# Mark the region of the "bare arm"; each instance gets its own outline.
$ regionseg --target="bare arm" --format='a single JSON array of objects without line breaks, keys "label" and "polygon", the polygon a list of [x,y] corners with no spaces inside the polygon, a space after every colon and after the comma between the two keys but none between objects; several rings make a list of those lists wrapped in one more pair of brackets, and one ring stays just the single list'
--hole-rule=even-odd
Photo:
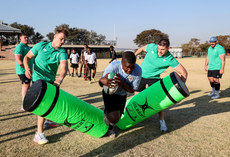
[{"label": "bare arm", "polygon": [[146,50],[147,45],[144,46],[140,48],[135,52],[135,56],[136,56],[143,51],[147,51]]},{"label": "bare arm", "polygon": [[63,60],[61,61],[60,62],[61,70],[60,75],[55,81],[54,83],[59,86],[60,86],[63,80],[66,75],[68,68],[68,64],[67,60]]},{"label": "bare arm", "polygon": [[15,54],[15,57],[16,61],[19,65],[20,66],[23,68],[24,68],[22,57],[21,55]]},{"label": "bare arm", "polygon": [[118,86],[122,87],[125,91],[132,93],[134,93],[135,90],[129,85],[127,84],[121,79],[119,74],[117,73],[116,75],[115,82]]},{"label": "bare arm", "polygon": [[221,60],[221,65],[220,74],[223,74],[224,73],[225,61],[225,54],[223,54],[219,56]]},{"label": "bare arm", "polygon": [[31,53],[31,49],[24,58],[23,61],[24,66],[25,70],[25,74],[27,78],[31,79],[32,77],[32,71],[29,66],[29,63],[32,58],[34,58],[34,56],[32,52]]},{"label": "bare arm", "polygon": [[178,66],[173,69],[181,75],[181,79],[185,82],[186,82],[188,74],[185,68],[180,64]]},{"label": "bare arm", "polygon": [[204,67],[205,71],[208,71],[208,62],[209,64],[208,54],[205,61],[205,66]]},{"label": "bare arm", "polygon": [[97,59],[95,59],[95,66],[97,69]]}]

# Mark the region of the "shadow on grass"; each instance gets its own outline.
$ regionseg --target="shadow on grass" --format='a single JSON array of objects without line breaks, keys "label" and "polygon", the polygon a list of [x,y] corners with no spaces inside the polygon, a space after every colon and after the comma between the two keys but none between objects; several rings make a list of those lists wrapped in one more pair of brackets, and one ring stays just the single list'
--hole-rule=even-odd
[{"label": "shadow on grass", "polygon": [[62,137],[74,131],[77,131],[73,129],[70,130],[56,134],[49,136],[47,136],[47,137],[49,141],[49,143],[55,143],[61,140],[61,136]]},{"label": "shadow on grass", "polygon": [[20,111],[22,112],[17,112],[3,115],[0,115],[0,117],[2,117],[14,115],[25,113],[27,112],[24,111]]},{"label": "shadow on grass", "polygon": [[25,114],[12,117],[1,119],[0,120],[1,121],[11,120],[12,119],[19,118],[27,116],[34,115],[30,113],[29,114]]},{"label": "shadow on grass", "polygon": [[[37,125],[33,126],[26,128],[11,132],[1,135],[0,136],[1,137],[9,135],[11,135],[27,131],[32,130],[34,130],[28,133],[26,133],[22,135],[10,138],[3,140],[0,141],[0,143],[2,143],[17,139],[28,136],[36,134],[35,133],[34,129],[38,128],[37,127]],[[53,129],[58,127],[53,127],[55,128],[46,128],[43,130],[48,130]],[[68,133],[62,132],[64,133],[60,133],[64,135]]]},{"label": "shadow on grass", "polygon": [[[208,96],[204,95],[204,96],[197,97],[193,99],[182,102],[181,104],[175,105],[169,109],[165,109],[166,121],[169,129],[169,133],[183,127],[204,116],[206,116],[220,113],[229,112],[230,110],[230,101],[219,103],[215,100],[211,100]],[[158,129],[159,124],[159,120],[156,118],[149,118],[144,121],[140,123],[129,129],[130,132],[134,127],[136,130],[126,134],[119,136],[114,140],[104,144],[96,149],[83,155],[84,157],[93,156],[114,156],[124,152],[137,146],[138,145],[151,141],[161,136],[159,128]],[[221,92],[221,98],[229,97],[230,89],[229,88]],[[192,103],[196,106],[190,107],[177,109],[178,106],[186,105]],[[192,91],[191,94],[201,92],[198,90],[196,91]],[[127,131],[119,130],[118,134],[119,133],[124,133]]]},{"label": "shadow on grass", "polygon": [[15,80],[2,81],[0,81],[0,84],[11,83],[16,82],[20,82],[20,80],[19,79],[15,79]]}]

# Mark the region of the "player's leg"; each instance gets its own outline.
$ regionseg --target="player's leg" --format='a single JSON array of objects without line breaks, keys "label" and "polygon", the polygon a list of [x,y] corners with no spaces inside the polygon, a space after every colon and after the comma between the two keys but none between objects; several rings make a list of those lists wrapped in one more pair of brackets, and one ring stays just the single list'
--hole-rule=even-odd
[{"label": "player's leg", "polygon": [[212,88],[212,92],[211,90],[210,94],[207,95],[209,96],[213,96],[215,93],[215,87],[213,75],[213,71],[212,70],[208,70],[207,76],[211,87]]},{"label": "player's leg", "polygon": [[48,143],[48,141],[45,136],[43,132],[43,125],[45,121],[46,120],[42,117],[38,116],[37,127],[37,132],[35,133],[34,142],[38,143],[39,144],[44,144]]},{"label": "player's leg", "polygon": [[220,84],[220,79],[222,76],[223,75],[219,74],[219,70],[215,70],[213,73],[213,80],[215,87],[215,92],[213,96],[212,95],[211,99],[217,99],[221,96],[219,96]]},{"label": "player's leg", "polygon": [[[160,131],[162,132],[166,132],[168,130],[164,117],[164,111],[163,110],[159,112],[158,111],[160,126]],[[149,87],[153,85],[155,83],[161,79],[147,79],[146,82],[147,83]]]},{"label": "player's leg", "polygon": [[76,76],[79,77],[78,72],[78,64],[76,64],[75,69]]},{"label": "player's leg", "polygon": [[82,73],[82,69],[84,64],[82,63],[84,62],[80,62],[80,70],[79,74],[80,72],[79,77],[81,77]]},{"label": "player's leg", "polygon": [[126,96],[114,95],[116,94],[110,95],[104,93],[106,92],[102,91],[103,98],[104,102],[105,108],[104,112],[105,114],[104,120],[107,125],[109,125],[108,135],[111,137],[115,137],[116,135],[114,129],[115,124],[119,121],[122,113],[123,113],[125,105],[126,100]]},{"label": "player's leg", "polygon": [[134,92],[134,96],[135,95],[139,93],[145,89],[146,87],[146,79],[142,78],[141,79],[138,89]]},{"label": "player's leg", "polygon": [[72,69],[72,77],[74,77],[74,65],[73,64],[71,65]]},{"label": "player's leg", "polygon": [[95,83],[95,81],[96,69],[95,65],[94,63],[93,70],[93,74],[92,78]]},{"label": "player's leg", "polygon": [[[28,79],[23,73],[22,75],[18,75],[22,83],[22,87],[21,91],[22,97],[22,103],[23,101],[25,96],[30,86],[31,79]],[[23,105],[21,105],[21,110],[24,111]]]}]

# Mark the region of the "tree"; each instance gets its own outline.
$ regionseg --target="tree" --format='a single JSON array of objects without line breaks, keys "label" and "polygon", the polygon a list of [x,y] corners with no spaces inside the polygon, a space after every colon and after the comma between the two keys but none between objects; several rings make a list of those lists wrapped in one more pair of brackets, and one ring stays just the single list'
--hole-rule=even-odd
[{"label": "tree", "polygon": [[189,42],[190,43],[183,44],[182,47],[183,52],[188,53],[190,53],[190,55],[200,55],[200,52],[201,50],[199,46],[200,44],[200,40],[196,38],[191,38]]},{"label": "tree", "polygon": [[43,36],[38,32],[36,32],[33,36],[32,34],[32,39],[31,39],[33,44],[35,44],[41,42],[41,40],[45,37]]},{"label": "tree", "polygon": [[226,49],[224,50],[230,49],[230,35],[219,35],[218,37],[217,35],[218,43],[224,47]]},{"label": "tree", "polygon": [[54,36],[54,33],[53,32],[49,32],[46,36],[49,40],[50,41],[52,41]]},{"label": "tree", "polygon": [[150,43],[157,43],[162,39],[167,39],[169,38],[167,34],[163,33],[159,30],[153,29],[149,30],[142,31],[140,34],[138,34],[134,40],[133,40],[136,45],[138,45],[138,47],[140,47],[146,45]]},{"label": "tree", "polygon": [[[100,34],[99,36],[95,31],[91,30],[90,33],[88,30],[75,27],[72,28],[68,26],[70,25],[65,24],[61,24],[63,25],[56,26],[55,30],[59,28],[64,28],[70,32],[70,36],[67,38],[66,43],[69,44],[94,44],[92,45],[101,44],[104,40],[105,42],[106,37]],[[55,33],[50,32],[50,33],[46,35],[49,39],[51,42]]]},{"label": "tree", "polygon": [[19,23],[15,22],[10,25],[10,26],[21,30],[22,33],[26,34],[29,38],[33,35],[35,34],[34,29],[34,28],[27,25],[17,24]]},{"label": "tree", "polygon": [[207,41],[204,43],[199,45],[199,47],[202,53],[203,52],[207,52],[209,47],[210,47],[210,45]]},{"label": "tree", "polygon": [[[16,22],[15,22],[11,24],[10,25],[10,26],[21,30],[21,32],[27,35],[29,39],[30,44],[31,42],[31,40],[34,34],[35,34],[34,29],[34,28],[27,25],[23,25]],[[18,42],[17,36],[7,36],[6,34],[7,39],[8,39],[10,44],[16,44],[17,40]]]}]

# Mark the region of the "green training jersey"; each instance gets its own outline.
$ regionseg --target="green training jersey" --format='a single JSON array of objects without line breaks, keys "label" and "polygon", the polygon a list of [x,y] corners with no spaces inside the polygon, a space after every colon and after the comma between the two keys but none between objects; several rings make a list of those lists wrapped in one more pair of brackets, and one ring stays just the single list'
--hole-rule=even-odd
[{"label": "green training jersey", "polygon": [[221,60],[219,56],[223,54],[225,54],[225,49],[220,45],[218,44],[213,48],[210,46],[208,50],[208,60],[209,58],[208,66],[208,70],[220,70],[221,68]]},{"label": "green training jersey", "polygon": [[[29,51],[31,48],[27,45],[24,44],[20,42],[16,47],[14,51],[14,54],[17,55],[21,55],[22,59],[23,62],[24,57]],[[16,62],[16,74],[21,75],[21,74],[25,74],[25,69],[23,68]],[[31,60],[29,64],[29,66],[32,70],[33,64],[33,60]]]},{"label": "green training jersey", "polygon": [[163,56],[158,56],[158,45],[153,43],[147,45],[146,50],[147,53],[141,65],[142,71],[142,77],[148,79],[156,78],[158,79],[160,78],[160,74],[162,73],[170,66],[173,68],[177,67],[179,64],[179,62],[174,58],[170,52],[168,52]]},{"label": "green training jersey", "polygon": [[56,77],[56,75],[60,61],[68,59],[67,54],[64,48],[62,48],[54,49],[52,46],[52,42],[42,42],[35,45],[34,46],[31,50],[31,51],[35,57],[35,62],[32,77],[32,81],[36,81],[40,79],[49,82],[54,82]]}]

